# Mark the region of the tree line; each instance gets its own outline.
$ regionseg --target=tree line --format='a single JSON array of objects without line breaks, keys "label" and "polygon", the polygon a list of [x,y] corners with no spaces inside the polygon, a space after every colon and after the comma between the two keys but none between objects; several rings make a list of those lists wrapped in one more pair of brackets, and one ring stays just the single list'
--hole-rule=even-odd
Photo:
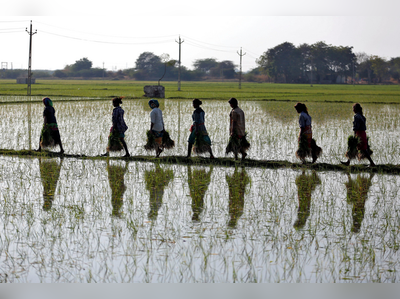
[{"label": "tree line", "polygon": [[[305,43],[298,46],[285,42],[267,50],[256,61],[257,67],[241,75],[243,81],[254,82],[299,83],[348,83],[354,82],[372,83],[395,82],[400,83],[400,56],[388,60],[375,55],[369,55],[363,52],[353,53],[353,47],[345,46],[333,46],[321,41],[310,45]],[[49,71],[33,71],[33,76],[37,78],[97,78],[102,77],[110,79],[129,79],[151,81],[156,81],[160,80],[177,81],[179,70],[181,80],[186,81],[215,80],[224,80],[235,79],[239,78],[238,66],[229,60],[219,61],[213,58],[198,59],[194,61],[192,71],[183,65],[179,66],[179,62],[165,54],[158,56],[151,52],[142,52],[136,60],[134,68],[115,71],[107,71],[101,68],[93,68],[93,63],[86,57],[81,59],[70,65],[65,66],[63,70]],[[0,70],[0,78],[13,79],[22,76],[26,76],[26,70]]]},{"label": "tree line", "polygon": [[321,41],[311,45],[307,44],[302,44],[297,47],[291,43],[285,42],[270,49],[263,53],[256,62],[259,66],[258,72],[267,74],[273,82],[300,83],[307,83],[311,82],[320,83],[348,83],[347,79],[359,81],[364,78],[367,83],[381,83],[386,81],[395,80],[399,84],[400,66],[400,57],[392,58],[389,60],[373,55],[369,55],[363,52],[359,53],[353,53],[353,47],[328,45]]}]

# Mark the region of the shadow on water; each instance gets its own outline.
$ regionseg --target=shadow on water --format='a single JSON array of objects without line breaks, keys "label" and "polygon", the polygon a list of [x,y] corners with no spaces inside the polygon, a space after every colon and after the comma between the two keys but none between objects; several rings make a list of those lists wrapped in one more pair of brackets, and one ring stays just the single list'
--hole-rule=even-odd
[{"label": "shadow on water", "polygon": [[352,205],[352,218],[353,216],[352,232],[358,233],[361,227],[362,222],[364,218],[365,210],[365,203],[368,198],[369,187],[371,187],[374,174],[369,174],[368,179],[358,174],[356,179],[351,178],[350,174],[348,174],[348,181],[349,182],[345,183],[347,191],[347,202]]},{"label": "shadow on water", "polygon": [[63,159],[59,159],[60,162],[58,162],[54,159],[44,158],[39,158],[39,165],[41,177],[43,188],[43,197],[44,201],[43,206],[43,210],[48,211],[51,209],[54,198],[55,192],[59,178],[60,174],[61,166],[62,168]]},{"label": "shadow on water", "polygon": [[165,188],[174,177],[173,170],[169,169],[165,170],[162,169],[159,164],[155,164],[155,170],[150,170],[145,171],[145,176],[144,174],[146,184],[146,188],[150,193],[150,210],[148,214],[148,218],[154,222],[157,218],[159,209],[162,204],[162,200]]},{"label": "shadow on water", "polygon": [[210,183],[211,179],[211,175],[213,170],[213,166],[210,167],[209,172],[204,169],[193,169],[192,171],[192,166],[188,166],[188,182],[190,195],[192,199],[192,212],[193,210],[192,221],[195,222],[200,222],[200,215],[203,209],[204,203],[204,197]]},{"label": "shadow on water", "polygon": [[237,222],[243,213],[244,205],[244,198],[246,187],[250,181],[250,179],[244,167],[241,167],[241,172],[237,166],[232,176],[226,175],[226,180],[228,184],[229,192],[229,211],[230,219],[228,225],[231,228],[236,228]]},{"label": "shadow on water", "polygon": [[298,190],[298,202],[299,200],[298,214],[297,218],[294,224],[294,228],[299,229],[303,228],[310,214],[311,198],[312,193],[315,189],[317,185],[321,184],[321,181],[316,172],[312,170],[311,174],[308,174],[303,170],[302,174],[297,177],[295,182]]},{"label": "shadow on water", "polygon": [[112,208],[112,215],[117,217],[121,217],[121,213],[120,210],[123,204],[123,195],[127,188],[124,181],[124,177],[126,172],[128,168],[128,162],[123,162],[126,166],[114,165],[110,165],[110,161],[108,158],[107,163],[108,178],[112,194],[111,198]]}]

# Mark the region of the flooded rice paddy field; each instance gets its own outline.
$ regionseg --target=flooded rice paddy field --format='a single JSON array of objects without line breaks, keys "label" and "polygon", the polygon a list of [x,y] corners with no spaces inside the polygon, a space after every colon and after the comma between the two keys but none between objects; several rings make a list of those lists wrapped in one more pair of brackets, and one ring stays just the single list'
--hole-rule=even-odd
[{"label": "flooded rice paddy field", "polygon": [[[293,107],[294,102],[278,102],[246,101],[238,102],[246,115],[246,128],[251,146],[248,158],[258,160],[285,160],[291,162],[298,162],[294,154],[297,149],[298,123],[298,115]],[[71,101],[59,102],[55,101],[54,105],[61,136],[66,154],[96,156],[104,153],[107,145],[107,139],[111,123],[112,106],[110,101]],[[324,151],[321,157],[318,161],[337,165],[344,157],[347,147],[347,137],[352,134],[353,113],[351,104],[343,103],[308,103],[308,110],[313,119],[313,136]],[[367,133],[369,137],[375,163],[380,164],[400,164],[400,129],[400,106],[394,105],[364,104],[363,108],[367,121]],[[0,149],[37,149],[43,120],[42,115],[44,106],[40,103],[33,104],[4,104],[0,106]],[[166,151],[163,155],[186,155],[189,130],[192,121],[191,116],[193,109],[190,101],[162,100],[159,107],[163,110],[165,127],[177,145],[174,149]],[[132,155],[152,155],[155,153],[147,153],[143,147],[146,142],[146,132],[150,127],[148,100],[125,100],[122,106],[125,111],[125,120],[129,128],[126,134],[126,140]],[[224,157],[229,137],[229,103],[222,101],[204,101],[202,106],[206,114],[206,126],[213,144],[214,154],[218,157]]]},{"label": "flooded rice paddy field", "polygon": [[[0,282],[399,282],[400,219],[399,214],[400,176],[393,175],[286,169],[273,169],[232,167],[172,165],[110,159],[92,159],[0,156]],[[294,153],[297,147],[298,117],[291,102],[239,102],[246,115],[246,125],[252,147],[249,154],[250,159],[296,161]],[[102,101],[55,101],[54,105],[65,151],[69,154],[95,156],[105,152],[112,111],[111,103]],[[346,150],[347,136],[352,133],[352,113],[350,104],[330,103],[309,103],[308,108],[313,119],[314,137],[324,150],[324,155],[318,161],[337,164]],[[43,104],[19,104],[0,105],[0,149],[18,149],[37,148],[42,122]],[[363,105],[375,163],[399,164],[399,105]],[[177,146],[162,155],[185,155],[193,108],[190,101],[160,101],[166,127]],[[145,100],[127,100],[122,104],[128,128],[127,142],[132,155],[150,155],[143,148],[149,124],[149,109]],[[207,102],[202,105],[206,115],[206,125],[212,140],[215,155],[222,158],[228,138],[230,106],[224,101]]]},{"label": "flooded rice paddy field", "polygon": [[340,172],[315,172],[308,170],[244,168],[200,166],[164,165],[146,162],[130,162],[119,160],[92,160],[49,158],[23,158],[2,156],[0,160],[0,281],[6,282],[399,282],[399,232],[400,222],[399,208],[400,176],[375,174],[348,174]]}]

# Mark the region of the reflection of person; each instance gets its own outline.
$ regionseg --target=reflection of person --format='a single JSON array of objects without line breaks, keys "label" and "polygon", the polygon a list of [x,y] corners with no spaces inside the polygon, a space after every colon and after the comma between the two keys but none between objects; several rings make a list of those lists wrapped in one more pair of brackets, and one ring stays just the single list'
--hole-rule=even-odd
[{"label": "reflection of person", "polygon": [[162,112],[159,108],[159,101],[152,99],[148,103],[152,110],[150,114],[151,124],[150,129],[147,133],[147,142],[145,146],[145,150],[151,150],[156,149],[156,157],[159,157],[162,152],[163,152],[164,148],[168,149],[173,148],[175,144],[173,140],[171,140],[167,131],[165,131],[163,119]]},{"label": "reflection of person", "polygon": [[204,124],[205,120],[205,113],[201,107],[202,101],[198,99],[193,99],[193,106],[195,110],[192,115],[193,123],[190,129],[191,133],[188,140],[188,151],[187,158],[191,156],[192,148],[194,144],[194,151],[199,154],[201,153],[208,152],[210,153],[210,158],[212,159],[214,158],[211,147],[211,141],[208,135],[206,128]]},{"label": "reflection of person", "polygon": [[229,227],[234,228],[236,227],[238,219],[240,218],[243,213],[244,205],[244,197],[247,184],[250,182],[250,178],[244,168],[240,171],[236,167],[233,176],[226,176],[226,180],[228,184],[229,190],[229,208],[230,220],[228,224]]},{"label": "reflection of person", "polygon": [[38,151],[40,152],[42,147],[53,147],[59,144],[60,148],[60,154],[64,153],[64,151],[61,140],[55,115],[55,109],[53,108],[53,104],[50,98],[45,97],[42,101],[45,107],[43,114],[44,121],[43,128],[41,133]]},{"label": "reflection of person", "polygon": [[358,233],[360,229],[362,222],[364,218],[365,208],[365,203],[368,197],[369,188],[371,187],[372,183],[372,179],[375,174],[370,174],[370,178],[364,178],[359,173],[354,181],[348,173],[348,181],[349,182],[345,183],[347,190],[347,202],[352,205],[352,215],[353,219],[352,232]]},{"label": "reflection of person", "polygon": [[366,119],[363,113],[361,105],[358,102],[353,105],[354,118],[353,125],[354,136],[349,136],[348,141],[348,150],[346,153],[346,157],[349,159],[345,162],[340,162],[345,165],[349,166],[351,160],[357,157],[359,161],[365,158],[369,160],[371,166],[376,166],[371,158],[372,152],[369,147],[368,140],[366,133]]},{"label": "reflection of person", "polygon": [[204,203],[204,197],[211,180],[211,174],[213,169],[212,165],[207,173],[204,169],[194,169],[192,172],[191,166],[188,166],[188,182],[190,195],[192,199],[192,209],[193,213],[192,217],[192,221],[199,221],[199,217],[203,209]]},{"label": "reflection of person", "polygon": [[298,202],[299,200],[298,214],[297,218],[293,226],[297,229],[303,228],[310,214],[311,198],[311,193],[315,190],[316,186],[322,182],[314,170],[311,174],[307,174],[303,170],[302,174],[297,177],[295,182],[297,186],[298,190]]},{"label": "reflection of person", "polygon": [[124,182],[124,177],[127,170],[128,164],[125,164],[125,167],[120,166],[116,165],[110,165],[110,162],[107,158],[107,164],[108,178],[112,194],[111,198],[112,206],[112,215],[119,217],[121,216],[120,210],[123,204],[123,195],[126,190],[126,186]]},{"label": "reflection of person", "polygon": [[298,139],[299,147],[296,152],[296,156],[305,164],[305,158],[311,156],[312,158],[312,162],[313,164],[322,153],[322,148],[318,147],[315,141],[312,137],[312,130],[311,117],[308,113],[308,110],[305,104],[301,103],[297,103],[294,107],[299,114],[300,114],[299,118],[299,122],[300,130]]},{"label": "reflection of person", "polygon": [[148,214],[148,218],[152,220],[156,220],[158,215],[158,211],[161,206],[164,192],[164,189],[169,183],[173,178],[173,170],[163,170],[157,163],[154,170],[149,171],[145,171],[145,176],[146,188],[150,193],[150,210]]},{"label": "reflection of person", "polygon": [[63,160],[61,159],[60,163],[58,163],[52,159],[45,159],[39,158],[39,164],[41,179],[43,186],[43,200],[44,198],[43,210],[47,211],[51,209],[54,198],[55,192],[60,174],[60,172]]},{"label": "reflection of person", "polygon": [[226,155],[233,151],[235,159],[236,161],[238,158],[238,153],[240,152],[242,156],[243,161],[247,155],[246,151],[247,151],[250,145],[246,138],[245,125],[245,116],[243,110],[238,107],[238,102],[236,98],[232,98],[228,101],[232,109],[230,113],[230,137],[229,142],[226,148]]},{"label": "reflection of person", "polygon": [[125,153],[124,157],[131,157],[128,150],[127,145],[124,139],[125,133],[128,128],[124,120],[124,110],[120,106],[122,103],[122,97],[117,97],[112,99],[112,103],[114,107],[112,115],[112,125],[108,139],[107,153],[102,156],[108,156],[110,151],[119,151],[125,148]]}]

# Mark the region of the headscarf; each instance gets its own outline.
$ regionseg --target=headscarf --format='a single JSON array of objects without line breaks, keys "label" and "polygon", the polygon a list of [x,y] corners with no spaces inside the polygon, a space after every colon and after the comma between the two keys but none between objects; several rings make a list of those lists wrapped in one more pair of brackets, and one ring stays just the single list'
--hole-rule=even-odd
[{"label": "headscarf", "polygon": [[199,106],[202,104],[202,101],[196,98],[194,100],[193,98],[193,102],[192,100],[193,104],[195,104]]},{"label": "headscarf", "polygon": [[159,102],[157,100],[153,99],[151,99],[148,103],[151,109],[158,108],[159,106]]},{"label": "headscarf", "polygon": [[43,102],[45,106],[51,106],[52,108],[53,104],[50,98],[46,97],[42,99]]}]

